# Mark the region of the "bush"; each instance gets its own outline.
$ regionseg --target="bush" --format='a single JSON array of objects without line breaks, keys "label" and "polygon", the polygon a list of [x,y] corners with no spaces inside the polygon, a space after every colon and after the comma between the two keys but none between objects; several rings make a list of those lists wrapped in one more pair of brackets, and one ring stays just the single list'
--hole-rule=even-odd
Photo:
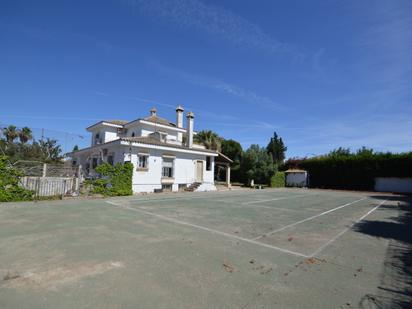
[{"label": "bush", "polygon": [[342,155],[330,155],[322,157],[303,160],[298,166],[308,171],[310,187],[339,189],[362,190],[374,190],[374,177],[412,177],[412,153],[395,154],[385,153],[370,153],[363,151],[356,154]]},{"label": "bush", "polygon": [[284,172],[280,172],[278,171],[271,179],[271,185],[269,186],[277,188],[280,187],[285,187],[285,174]]},{"label": "bush", "polygon": [[29,190],[24,189],[20,184],[20,179],[23,175],[22,172],[12,166],[9,161],[7,156],[0,156],[0,202],[23,201],[33,200],[33,192]]},{"label": "bush", "polygon": [[113,166],[107,163],[104,163],[96,167],[96,172],[100,174],[101,178],[91,181],[90,183],[92,186],[92,193],[105,195],[108,196],[118,196],[131,195],[133,194],[132,187],[133,165],[129,162],[123,164],[119,163]]}]

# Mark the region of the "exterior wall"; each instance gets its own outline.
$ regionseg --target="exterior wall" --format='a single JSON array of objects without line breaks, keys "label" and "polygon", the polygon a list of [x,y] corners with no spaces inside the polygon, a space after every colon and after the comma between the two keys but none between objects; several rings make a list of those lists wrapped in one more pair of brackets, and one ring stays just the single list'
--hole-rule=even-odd
[{"label": "exterior wall", "polygon": [[132,132],[135,132],[136,137],[140,136],[145,137],[152,133],[156,131],[167,133],[167,139],[177,141],[178,137],[178,132],[175,131],[170,129],[164,128],[157,128],[154,126],[140,123],[135,126],[131,127],[128,128],[127,136],[132,136]]},{"label": "exterior wall", "polygon": [[376,178],[375,179],[375,188],[374,186],[375,191],[385,192],[406,193],[412,193],[412,178],[406,178],[384,177],[378,177]]},{"label": "exterior wall", "polygon": [[306,187],[307,185],[307,173],[305,172],[300,172],[302,173],[295,172],[297,173],[286,173],[286,186],[289,187]]},{"label": "exterior wall", "polygon": [[[133,150],[131,161],[134,165],[133,182],[133,192],[152,192],[156,189],[162,189],[162,167],[163,157],[164,153],[171,154],[174,152],[153,149],[149,149],[138,148]],[[214,158],[211,156],[211,171],[206,171],[206,155],[189,154],[177,153],[176,151],[174,160],[173,173],[173,179],[168,180],[167,184],[172,184],[172,190],[177,191],[180,185],[189,185],[195,182],[196,178],[196,161],[203,161],[203,184],[208,184],[203,187],[203,190],[215,190],[214,183]],[[143,151],[149,152],[148,169],[147,171],[141,171],[137,170],[138,162],[138,153]],[[129,154],[125,154],[125,160],[129,160]]]},{"label": "exterior wall", "polygon": [[[91,146],[94,146],[100,143],[100,144],[109,142],[118,139],[119,137],[118,138],[117,128],[105,126],[101,126],[101,127],[95,129],[91,131]],[[99,136],[99,143],[96,143],[96,141],[95,137],[98,132]]]},{"label": "exterior wall", "polygon": [[117,128],[107,127],[109,128],[104,128],[103,135],[103,139],[104,143],[105,143],[118,139],[118,137]]},{"label": "exterior wall", "polygon": [[[177,152],[172,149],[166,150],[145,148],[141,147],[121,145],[116,144],[112,145],[111,144],[98,146],[89,150],[82,151],[73,154],[73,160],[76,160],[76,165],[81,164],[86,173],[93,176],[94,172],[92,168],[92,158],[97,156],[99,164],[107,161],[109,154],[114,156],[114,163],[129,161],[134,164],[133,178],[132,183],[134,192],[152,192],[156,189],[162,189],[162,169],[163,155],[174,155],[173,175],[173,179],[163,179],[164,183],[171,184],[173,191],[178,191],[179,185],[186,186],[196,182],[197,161],[203,161],[203,180],[202,184],[196,191],[207,191],[216,190],[214,183],[214,170],[215,166],[214,157],[210,155],[211,161],[211,167],[210,171],[206,171],[206,154],[196,154]],[[138,153],[149,153],[148,164],[148,169],[144,171],[137,169],[138,165]],[[107,154],[103,156],[103,149],[107,149]]]},{"label": "exterior wall", "polygon": [[[103,162],[107,162],[108,156],[112,154],[114,158],[113,163],[115,164],[121,162],[122,164],[125,160],[125,153],[129,150],[125,147],[105,147],[102,145],[101,147],[82,152],[75,153],[71,159],[76,161],[76,165],[81,165],[83,170],[87,172],[86,169],[89,164],[89,168],[88,172],[92,175],[94,174],[91,166],[92,162],[91,161],[93,157],[97,157],[99,161],[99,164]],[[107,155],[102,155],[102,149],[107,149]]]}]

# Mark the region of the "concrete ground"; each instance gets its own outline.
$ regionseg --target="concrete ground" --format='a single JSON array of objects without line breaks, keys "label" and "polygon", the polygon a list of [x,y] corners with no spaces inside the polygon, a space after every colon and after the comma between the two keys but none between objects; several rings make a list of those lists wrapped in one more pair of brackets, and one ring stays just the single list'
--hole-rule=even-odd
[{"label": "concrete ground", "polygon": [[138,196],[93,200],[75,200],[0,204],[0,308],[404,308],[411,302],[411,212],[411,198],[401,196],[338,191],[287,189],[267,189],[263,190],[243,190],[208,193],[192,193]]}]

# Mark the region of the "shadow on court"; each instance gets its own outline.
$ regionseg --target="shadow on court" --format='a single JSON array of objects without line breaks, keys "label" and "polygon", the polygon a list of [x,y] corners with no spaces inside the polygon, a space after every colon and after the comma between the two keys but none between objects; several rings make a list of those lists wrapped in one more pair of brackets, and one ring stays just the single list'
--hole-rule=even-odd
[{"label": "shadow on court", "polygon": [[398,202],[397,205],[387,206],[383,205],[379,211],[393,211],[398,213],[397,216],[390,218],[390,221],[370,221],[366,220],[354,226],[355,231],[376,237],[388,239],[390,241],[385,259],[381,282],[376,296],[369,294],[364,296],[360,303],[360,308],[411,308],[412,304],[412,196],[406,197],[392,196],[386,199]]}]

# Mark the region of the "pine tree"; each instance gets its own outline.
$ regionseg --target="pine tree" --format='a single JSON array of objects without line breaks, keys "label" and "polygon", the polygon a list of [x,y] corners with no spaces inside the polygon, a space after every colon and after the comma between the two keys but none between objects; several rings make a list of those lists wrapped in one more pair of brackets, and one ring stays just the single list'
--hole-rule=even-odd
[{"label": "pine tree", "polygon": [[283,141],[281,137],[278,137],[277,133],[275,131],[274,134],[266,148],[268,153],[272,156],[273,162],[277,164],[281,164],[284,161],[285,157],[285,152],[287,151],[287,147],[285,146]]}]

